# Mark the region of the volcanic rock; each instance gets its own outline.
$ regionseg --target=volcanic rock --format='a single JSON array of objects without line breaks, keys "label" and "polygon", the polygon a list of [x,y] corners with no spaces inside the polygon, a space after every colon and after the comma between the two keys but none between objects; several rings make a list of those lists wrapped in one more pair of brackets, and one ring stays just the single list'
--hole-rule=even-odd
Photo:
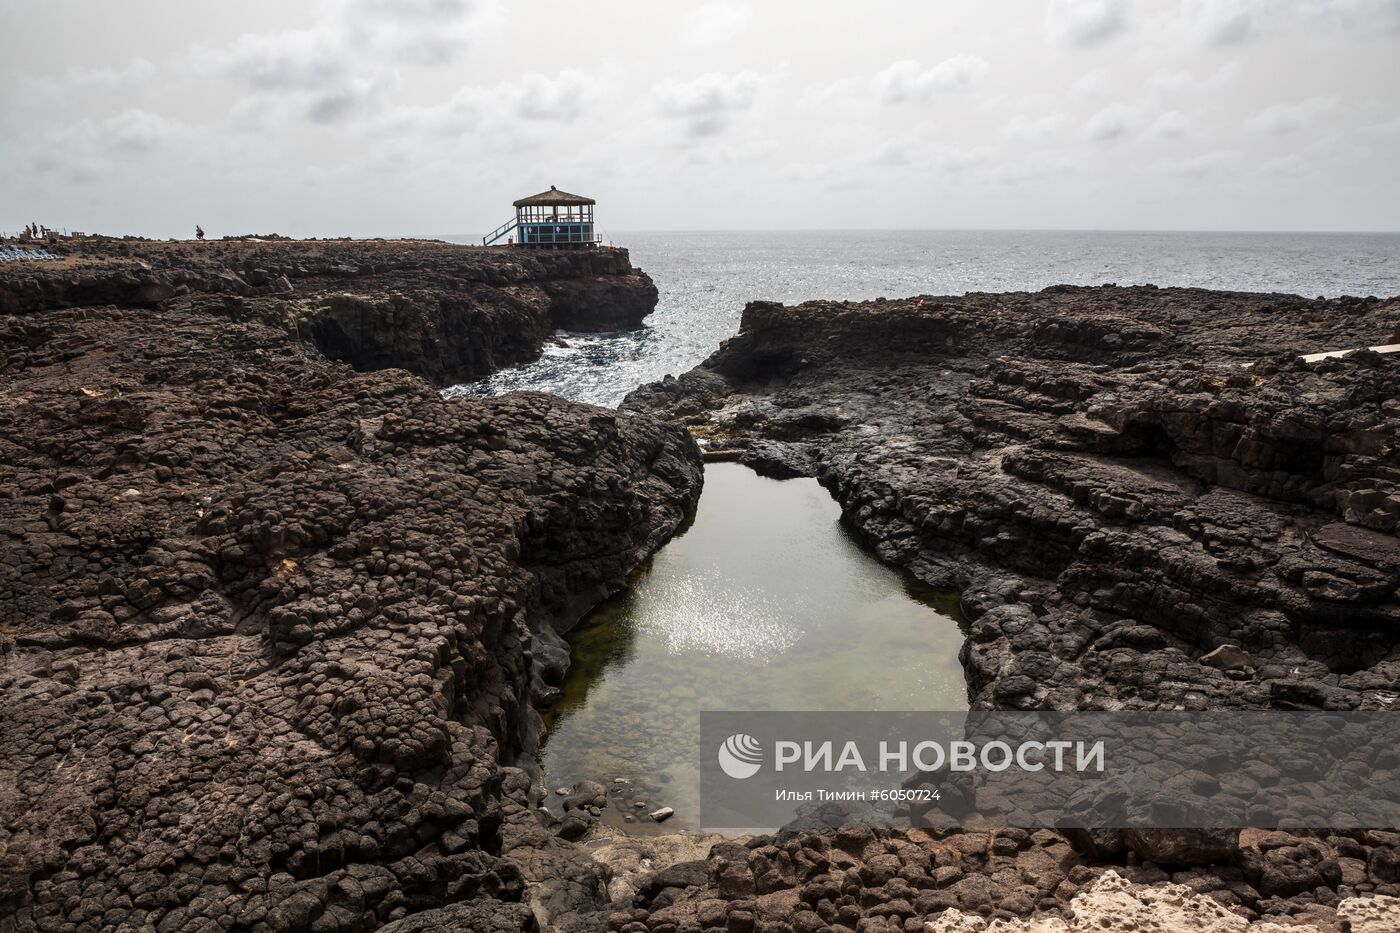
[{"label": "volcanic rock", "polygon": [[65,242],[63,261],[38,265],[10,264],[0,273],[0,313],[30,316],[58,308],[115,305],[194,309],[239,320],[261,320],[300,336],[329,359],[344,361],[363,371],[400,367],[442,384],[469,381],[538,357],[555,330],[604,331],[638,328],[657,303],[657,290],[648,275],[632,267],[625,248],[562,251],[462,247],[436,241],[238,239],[213,242],[143,242],[137,245],[101,237]]},{"label": "volcanic rock", "polygon": [[[302,339],[331,297],[332,263],[363,257],[373,270],[348,276],[364,306],[397,280],[438,324],[487,329],[468,339],[479,372],[512,327],[550,327],[541,275],[562,276],[574,260],[428,247],[220,245],[191,266],[195,246],[154,248],[151,277],[189,290],[148,308],[149,287],[124,280],[130,261],[86,252],[45,279],[4,277],[0,372],[0,624],[6,648],[0,672],[0,929],[316,930],[581,928],[608,903],[603,870],[534,808],[532,768],[540,722],[531,705],[533,642],[551,638],[612,591],[679,526],[700,492],[700,453],[681,427],[527,392],[490,400],[445,400],[431,384],[398,368],[359,373]],[[271,280],[286,274],[308,304],[284,309],[296,327],[268,320],[281,307],[225,268],[250,249]],[[462,276],[463,317],[443,314],[451,276]],[[525,354],[534,337],[511,337]]]},{"label": "volcanic rock", "polygon": [[1211,708],[1383,708],[1400,689],[1400,446],[1400,357],[1372,354],[1304,363],[1299,357],[1318,348],[1376,345],[1400,322],[1400,300],[1332,299],[1180,289],[1060,287],[1038,292],[854,303],[748,304],[738,333],[692,373],[635,390],[623,408],[684,418],[708,444],[774,475],[816,475],[882,559],[906,567],[932,586],[958,590],[972,629],[962,655],[975,707],[1024,709]]}]

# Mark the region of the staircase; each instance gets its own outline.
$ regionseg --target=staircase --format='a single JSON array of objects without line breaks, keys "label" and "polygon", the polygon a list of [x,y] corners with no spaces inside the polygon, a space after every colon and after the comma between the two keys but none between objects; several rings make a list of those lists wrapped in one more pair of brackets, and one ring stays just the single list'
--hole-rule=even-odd
[{"label": "staircase", "polygon": [[483,245],[489,245],[503,238],[517,227],[517,219],[513,218],[483,237]]}]

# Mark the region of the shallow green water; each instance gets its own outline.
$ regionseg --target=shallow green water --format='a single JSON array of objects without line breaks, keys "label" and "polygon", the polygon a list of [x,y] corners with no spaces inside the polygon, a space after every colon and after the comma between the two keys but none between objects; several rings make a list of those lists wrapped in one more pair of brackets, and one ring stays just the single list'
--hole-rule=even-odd
[{"label": "shallow green water", "polygon": [[[622,776],[631,782],[604,813],[609,823],[664,805],[675,808],[676,816],[660,826],[642,821],[625,824],[639,831],[697,829],[699,710],[966,709],[965,680],[957,656],[962,639],[953,597],[926,589],[907,575],[879,563],[841,523],[839,507],[813,479],[770,481],[737,464],[709,464],[695,521],[636,574],[629,588],[595,610],[569,634],[574,659],[559,697],[544,713],[548,731],[540,759],[550,789],[589,779],[607,782]],[[633,800],[645,800],[646,810],[632,807]]]}]

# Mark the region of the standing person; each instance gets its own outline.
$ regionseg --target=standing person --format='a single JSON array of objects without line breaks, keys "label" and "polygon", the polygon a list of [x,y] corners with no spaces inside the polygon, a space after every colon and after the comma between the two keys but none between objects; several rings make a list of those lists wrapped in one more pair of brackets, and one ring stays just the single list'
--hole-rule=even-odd
[{"label": "standing person", "polygon": [[202,242],[205,238],[205,233],[201,225],[196,225],[196,239]]}]

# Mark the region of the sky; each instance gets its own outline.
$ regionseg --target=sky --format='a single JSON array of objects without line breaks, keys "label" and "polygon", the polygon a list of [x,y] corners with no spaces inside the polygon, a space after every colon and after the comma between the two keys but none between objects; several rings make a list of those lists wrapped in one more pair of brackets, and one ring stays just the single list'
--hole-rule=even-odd
[{"label": "sky", "polygon": [[198,222],[212,235],[276,232],[296,236],[431,235],[484,232],[512,216],[511,200],[552,186],[595,197],[604,230],[917,228],[972,229],[1400,230],[1400,0],[708,0],[704,2],[503,0],[243,0],[220,4],[166,0],[0,0],[0,231],[32,222],[90,232],[188,237]]}]

